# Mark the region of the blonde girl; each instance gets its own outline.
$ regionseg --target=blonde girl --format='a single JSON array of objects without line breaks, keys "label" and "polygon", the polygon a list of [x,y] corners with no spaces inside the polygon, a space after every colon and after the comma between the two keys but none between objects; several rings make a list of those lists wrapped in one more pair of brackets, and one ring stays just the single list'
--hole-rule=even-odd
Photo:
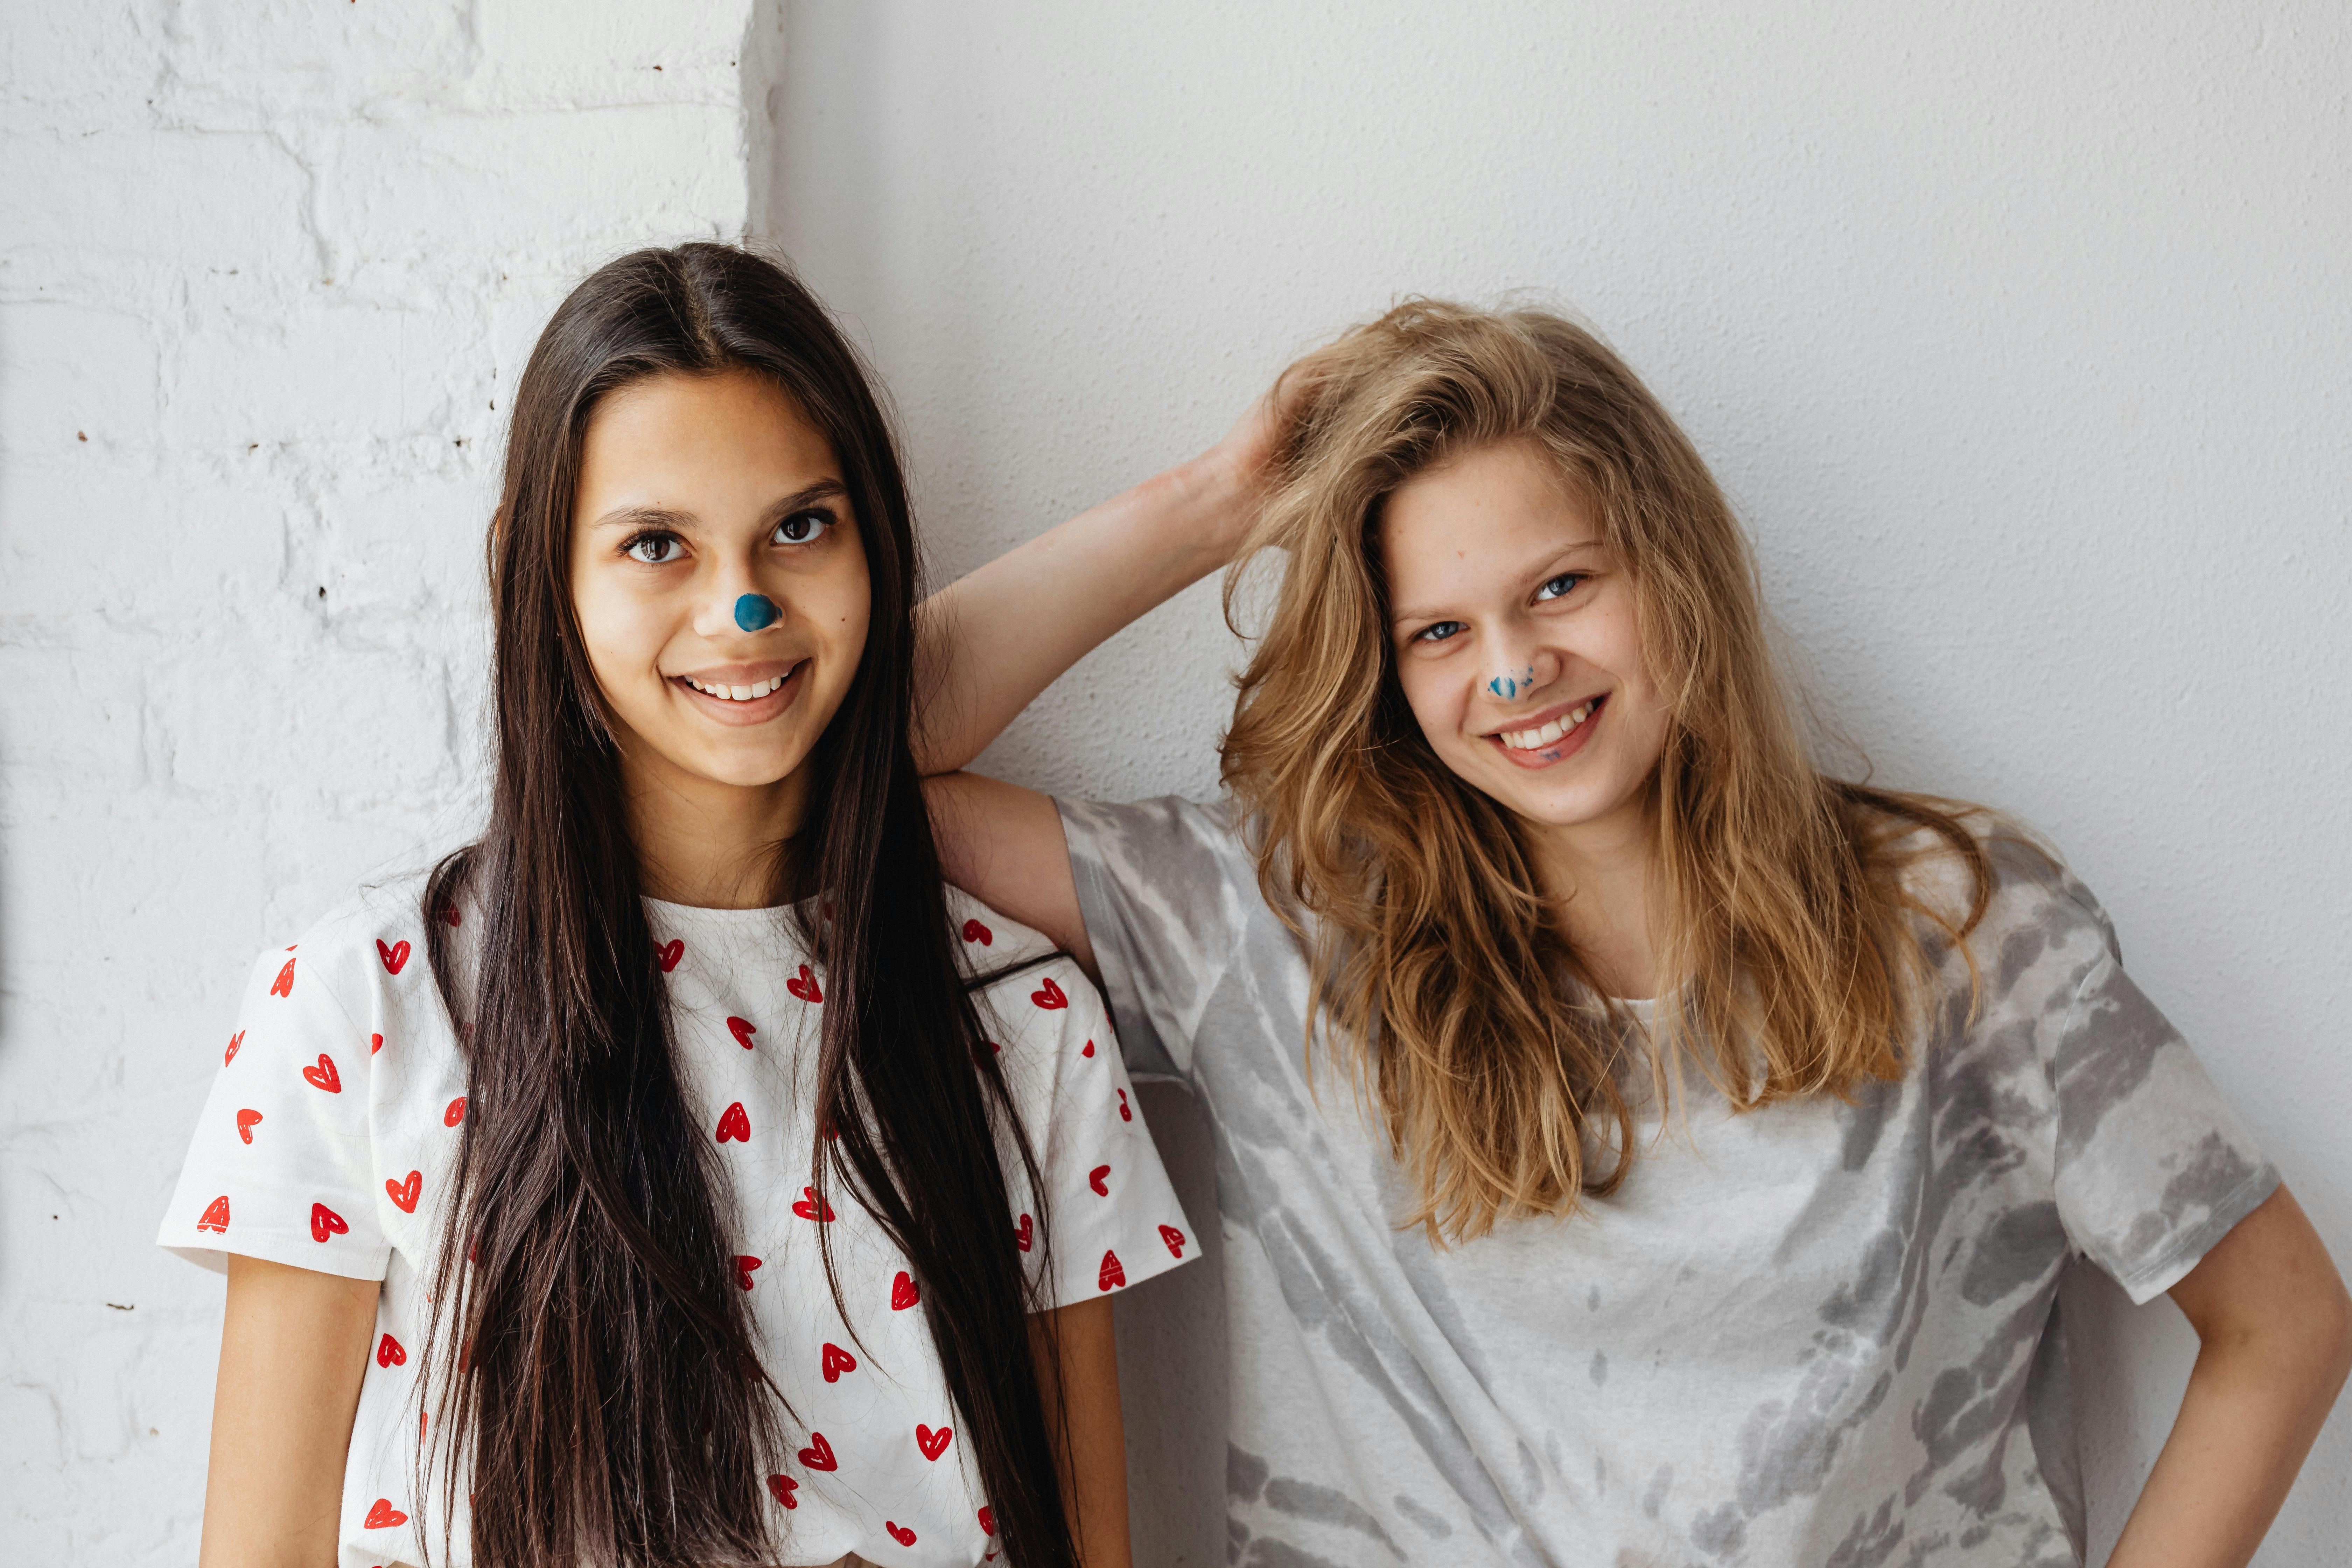
[{"label": "blonde girl", "polygon": [[[1592,335],[1553,315],[1411,302],[1297,365],[1253,427],[1276,448],[1262,513],[1238,553],[1281,574],[1223,744],[1220,802],[1059,803],[968,775],[933,784],[950,877],[1074,951],[1104,982],[1132,1067],[1189,1083],[1214,1124],[1231,1316],[1229,1536],[1236,1563],[2075,1565],[2084,1556],[2084,1507],[2055,1315],[2060,1272],[2080,1256],[2142,1301],[2168,1291],[2202,1342],[2182,1409],[2111,1562],[2220,1568],[2251,1557],[2352,1364],[2352,1306],[2321,1242],[2189,1048],[2129,978],[2101,905],[2060,863],[1979,807],[1848,784],[1817,766],[1769,646],[1749,547],[1696,450],[1629,369]],[[1109,605],[995,655],[1042,607],[1172,592],[1189,558],[1171,542],[1079,518],[951,589],[961,656],[944,692],[964,758],[1066,662],[1116,626]]]}]

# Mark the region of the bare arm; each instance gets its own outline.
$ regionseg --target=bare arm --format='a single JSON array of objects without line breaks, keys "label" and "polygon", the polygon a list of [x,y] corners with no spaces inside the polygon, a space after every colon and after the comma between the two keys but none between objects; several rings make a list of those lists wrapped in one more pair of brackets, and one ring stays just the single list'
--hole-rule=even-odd
[{"label": "bare arm", "polygon": [[926,600],[919,611],[917,686],[921,718],[915,739],[918,763],[926,773],[950,773],[969,763],[1053,680],[1111,635],[1229,561],[1256,514],[1260,482],[1276,436],[1277,415],[1270,396],[1253,406],[1215,447],[1080,514],[982,566]]},{"label": "bare arm", "polygon": [[2110,1560],[2108,1568],[2241,1568],[2249,1562],[2282,1504],[2352,1366],[2352,1302],[2325,1246],[2284,1185],[2236,1226],[2169,1293],[2200,1335],[2200,1349],[2179,1415]]},{"label": "bare arm", "polygon": [[946,879],[992,908],[1037,931],[1071,953],[1097,986],[1101,982],[1076,893],[1066,835],[1054,800],[1046,795],[981,775],[960,773],[925,780],[926,795]]},{"label": "bare arm", "polygon": [[325,1568],[337,1561],[337,1532],[346,1457],[374,1322],[379,1284],[231,1255],[200,1553],[201,1568]]},{"label": "bare arm", "polygon": [[1049,1421],[1059,1402],[1063,1421],[1053,1429],[1055,1451],[1072,1535],[1084,1568],[1131,1568],[1126,1463],[1111,1299],[1105,1297],[1063,1308],[1031,1321],[1032,1347]]}]

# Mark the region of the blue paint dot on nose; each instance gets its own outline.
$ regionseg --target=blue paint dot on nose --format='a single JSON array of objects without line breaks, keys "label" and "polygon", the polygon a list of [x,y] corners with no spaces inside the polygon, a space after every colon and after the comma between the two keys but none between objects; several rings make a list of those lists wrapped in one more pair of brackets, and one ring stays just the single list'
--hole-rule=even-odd
[{"label": "blue paint dot on nose", "polygon": [[757,632],[774,623],[781,615],[776,605],[763,595],[748,593],[739,596],[734,606],[734,617],[739,627],[747,632]]}]

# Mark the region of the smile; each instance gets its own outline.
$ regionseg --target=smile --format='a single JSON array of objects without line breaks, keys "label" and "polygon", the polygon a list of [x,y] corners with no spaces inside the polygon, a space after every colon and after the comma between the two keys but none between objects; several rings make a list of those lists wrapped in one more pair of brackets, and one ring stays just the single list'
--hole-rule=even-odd
[{"label": "smile", "polygon": [[1505,748],[1514,751],[1533,751],[1558,742],[1591,718],[1605,700],[1605,695],[1587,700],[1554,716],[1542,724],[1524,729],[1496,732],[1494,736]]},{"label": "smile", "polygon": [[720,700],[740,702],[753,700],[767,696],[782,687],[790,675],[790,671],[750,685],[707,684],[688,675],[678,678],[693,689]]},{"label": "smile", "polygon": [[770,661],[737,667],[724,667],[695,675],[677,675],[667,678],[686,701],[710,721],[731,727],[754,726],[768,722],[792,707],[809,682],[802,678],[810,667],[810,660],[804,658],[783,665]]}]

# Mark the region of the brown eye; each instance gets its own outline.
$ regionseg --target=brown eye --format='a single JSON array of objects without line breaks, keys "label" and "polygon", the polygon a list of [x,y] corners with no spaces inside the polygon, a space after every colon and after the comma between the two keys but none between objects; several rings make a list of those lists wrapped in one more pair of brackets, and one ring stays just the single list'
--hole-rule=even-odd
[{"label": "brown eye", "polygon": [[825,512],[810,510],[793,514],[778,523],[773,538],[774,543],[808,544],[820,538],[835,521]]},{"label": "brown eye", "polygon": [[632,540],[624,549],[631,558],[645,563],[656,564],[668,563],[676,559],[680,547],[678,540],[674,535],[647,533]]}]

